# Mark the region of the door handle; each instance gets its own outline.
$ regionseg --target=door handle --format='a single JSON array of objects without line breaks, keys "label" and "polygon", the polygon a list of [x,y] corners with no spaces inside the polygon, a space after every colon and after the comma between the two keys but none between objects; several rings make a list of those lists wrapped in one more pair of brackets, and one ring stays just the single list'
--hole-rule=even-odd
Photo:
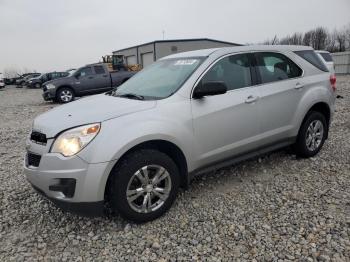
[{"label": "door handle", "polygon": [[303,85],[300,83],[296,83],[295,88],[295,89],[299,89],[303,88]]},{"label": "door handle", "polygon": [[245,101],[245,103],[250,104],[248,103],[252,103],[258,100],[259,97],[257,96],[249,95]]}]

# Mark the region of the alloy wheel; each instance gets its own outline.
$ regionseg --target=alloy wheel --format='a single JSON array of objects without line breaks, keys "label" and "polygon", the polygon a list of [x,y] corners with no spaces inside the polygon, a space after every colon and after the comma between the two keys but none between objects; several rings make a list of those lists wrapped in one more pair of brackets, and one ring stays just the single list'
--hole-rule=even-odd
[{"label": "alloy wheel", "polygon": [[135,172],[129,181],[126,192],[127,201],[130,207],[135,211],[139,213],[149,213],[154,211],[160,208],[165,202],[168,198],[171,190],[172,184],[171,178],[169,172],[164,168],[158,165],[149,165],[143,167]]},{"label": "alloy wheel", "polygon": [[324,133],[324,128],[323,123],[319,120],[316,120],[312,121],[307,129],[306,134],[306,146],[309,151],[313,151],[317,150],[320,146],[322,142]]},{"label": "alloy wheel", "polygon": [[65,102],[68,102],[72,100],[73,95],[71,91],[69,90],[63,90],[60,95],[61,100]]}]

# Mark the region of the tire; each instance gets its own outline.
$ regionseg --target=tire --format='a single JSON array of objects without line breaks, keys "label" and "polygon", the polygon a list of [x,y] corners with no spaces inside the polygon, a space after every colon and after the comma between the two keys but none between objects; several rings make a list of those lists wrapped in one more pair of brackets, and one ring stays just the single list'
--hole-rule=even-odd
[{"label": "tire", "polygon": [[[112,210],[118,213],[124,218],[137,223],[141,223],[153,220],[161,216],[172,206],[177,194],[180,182],[180,177],[178,167],[169,156],[156,150],[148,149],[143,149],[131,153],[121,160],[121,162],[115,166],[111,173],[111,179],[109,184],[108,195],[109,200]],[[153,183],[157,177],[157,173],[159,178],[163,178],[157,183]],[[127,196],[127,190],[134,193]],[[165,194],[160,193],[160,189],[164,189]],[[145,180],[149,175],[149,184]],[[149,206],[149,196],[151,201]],[[135,191],[137,189],[141,191]]]},{"label": "tire", "polygon": [[315,156],[321,149],[325,141],[326,137],[328,137],[328,127],[327,122],[325,117],[322,113],[314,111],[310,111],[306,116],[300,128],[298,135],[297,140],[294,146],[295,153],[299,157],[306,158]]},{"label": "tire", "polygon": [[56,98],[59,103],[68,103],[74,101],[75,96],[74,92],[71,88],[67,87],[63,87],[58,90],[56,94]]},{"label": "tire", "polygon": [[39,89],[40,87],[41,89],[41,84],[40,83],[36,83],[34,86],[34,87]]}]

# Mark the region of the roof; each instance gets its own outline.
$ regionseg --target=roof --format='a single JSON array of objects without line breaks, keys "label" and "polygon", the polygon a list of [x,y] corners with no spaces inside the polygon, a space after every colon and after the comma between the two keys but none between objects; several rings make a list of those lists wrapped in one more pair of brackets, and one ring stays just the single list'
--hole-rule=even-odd
[{"label": "roof", "polygon": [[179,53],[167,56],[161,59],[167,58],[186,57],[193,57],[208,56],[213,53],[217,51],[230,53],[231,52],[257,51],[292,51],[309,50],[313,50],[312,47],[307,46],[285,45],[250,45],[246,46],[240,46],[226,47],[218,48],[204,49],[198,50]]},{"label": "roof", "polygon": [[237,46],[241,46],[242,44],[235,43],[231,42],[223,41],[214,39],[206,38],[194,38],[192,39],[179,39],[161,40],[157,40],[145,43],[138,45],[133,46],[113,51],[113,53],[118,52],[138,47],[156,43],[160,43],[175,42],[182,42],[201,41],[208,41],[220,43],[232,45]]}]

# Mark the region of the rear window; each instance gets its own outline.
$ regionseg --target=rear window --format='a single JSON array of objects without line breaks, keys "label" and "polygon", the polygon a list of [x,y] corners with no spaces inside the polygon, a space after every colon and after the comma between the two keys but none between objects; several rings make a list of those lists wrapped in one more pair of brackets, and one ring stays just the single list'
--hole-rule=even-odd
[{"label": "rear window", "polygon": [[101,66],[94,66],[94,67],[96,74],[104,74],[105,72],[103,67]]},{"label": "rear window", "polygon": [[319,69],[325,72],[328,72],[328,70],[324,63],[321,60],[313,50],[306,50],[302,51],[297,51],[293,52],[295,53],[313,65]]},{"label": "rear window", "polygon": [[323,58],[326,62],[333,62],[332,56],[328,53],[319,53]]}]

